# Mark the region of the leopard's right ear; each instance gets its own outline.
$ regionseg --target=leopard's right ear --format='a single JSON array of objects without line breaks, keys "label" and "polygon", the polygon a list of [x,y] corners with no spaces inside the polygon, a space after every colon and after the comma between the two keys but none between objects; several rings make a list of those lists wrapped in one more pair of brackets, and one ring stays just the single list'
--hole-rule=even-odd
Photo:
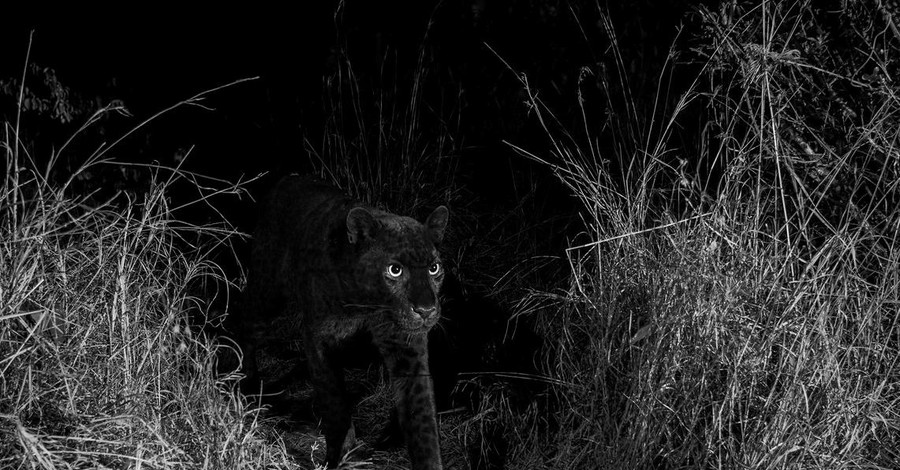
[{"label": "leopard's right ear", "polygon": [[430,214],[426,220],[425,225],[431,233],[433,238],[436,243],[440,243],[443,239],[444,232],[448,223],[449,211],[445,206],[442,205],[438,207]]},{"label": "leopard's right ear", "polygon": [[377,222],[372,214],[366,209],[362,207],[354,207],[348,214],[346,220],[348,239],[350,243],[354,244],[359,242],[360,238],[364,239],[373,237],[377,226]]}]

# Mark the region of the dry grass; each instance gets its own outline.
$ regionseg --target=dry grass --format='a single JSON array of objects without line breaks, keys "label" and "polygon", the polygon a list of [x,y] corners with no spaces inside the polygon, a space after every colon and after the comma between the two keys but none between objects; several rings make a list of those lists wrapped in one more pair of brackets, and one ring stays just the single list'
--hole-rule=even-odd
[{"label": "dry grass", "polygon": [[[703,13],[707,26],[706,66],[693,88],[679,99],[668,117],[616,128],[624,175],[613,175],[595,143],[600,133],[585,122],[585,134],[565,130],[523,81],[553,148],[547,157],[521,152],[548,165],[582,202],[588,242],[568,249],[570,288],[537,296],[554,304],[539,316],[544,336],[555,340],[545,356],[545,372],[557,382],[549,433],[516,437],[537,450],[517,460],[522,467],[575,468],[896,468],[900,461],[900,325],[896,322],[900,300],[900,207],[897,120],[900,107],[896,85],[884,80],[862,84],[850,49],[842,59],[807,47],[822,13],[808,3],[800,2]],[[850,9],[859,41],[877,69],[891,71],[900,58],[890,29],[879,28],[882,18]],[[671,137],[685,108],[701,103],[709,123],[695,161],[680,156]],[[835,108],[809,106],[830,89]],[[628,113],[609,103],[612,124]],[[599,84],[607,94],[616,90],[600,76]]]},{"label": "dry grass", "polygon": [[458,91],[441,89],[437,94],[439,103],[425,102],[426,88],[437,86],[439,80],[429,75],[431,65],[427,48],[423,47],[419,53],[417,63],[409,72],[398,71],[394,61],[400,60],[391,54],[377,59],[381,62],[380,75],[368,81],[357,76],[346,51],[339,54],[323,85],[325,120],[319,143],[307,139],[306,145],[313,171],[357,199],[386,207],[395,212],[405,214],[427,213],[435,207],[455,198],[456,154],[460,145],[456,140],[459,124]]},{"label": "dry grass", "polygon": [[[53,167],[64,147],[41,169],[26,151],[14,122],[4,126],[7,170],[2,184],[0,226],[0,464],[4,468],[296,468],[275,437],[257,419],[258,411],[235,392],[236,371],[216,371],[216,358],[221,349],[231,347],[201,333],[214,316],[209,309],[216,296],[227,296],[230,286],[213,260],[214,254],[229,253],[229,240],[238,234],[224,222],[194,225],[179,219],[183,209],[244,192],[241,186],[207,179],[176,168],[126,167],[143,173],[144,186],[107,193],[99,176],[108,167],[127,168],[108,159],[109,147],[101,148],[76,170],[60,177]],[[177,184],[194,188],[196,199],[172,208],[169,193]],[[102,109],[87,122],[86,128],[115,109]],[[199,105],[202,94],[176,106]],[[83,187],[97,188],[86,195]]]}]

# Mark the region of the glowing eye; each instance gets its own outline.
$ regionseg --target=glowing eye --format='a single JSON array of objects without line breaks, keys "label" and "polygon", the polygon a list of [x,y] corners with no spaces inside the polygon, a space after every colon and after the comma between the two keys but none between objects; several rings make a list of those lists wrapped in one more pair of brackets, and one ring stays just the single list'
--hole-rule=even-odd
[{"label": "glowing eye", "polygon": [[434,262],[429,268],[429,273],[431,276],[435,276],[439,274],[442,268],[441,264],[437,262]]},{"label": "glowing eye", "polygon": [[386,272],[387,276],[394,279],[398,278],[402,275],[403,271],[402,265],[397,264],[393,263],[388,265],[385,272]]}]

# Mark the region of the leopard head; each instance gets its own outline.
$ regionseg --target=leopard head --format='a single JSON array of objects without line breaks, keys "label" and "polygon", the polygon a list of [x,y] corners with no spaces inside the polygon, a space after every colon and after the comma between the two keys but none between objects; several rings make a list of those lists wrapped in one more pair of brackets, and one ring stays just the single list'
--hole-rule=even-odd
[{"label": "leopard head", "polygon": [[363,207],[355,207],[348,213],[346,223],[349,242],[357,248],[359,255],[355,276],[357,282],[376,299],[377,311],[386,313],[393,324],[408,333],[425,333],[438,322],[440,315],[439,293],[444,277],[444,269],[437,247],[442,240],[448,219],[448,209],[442,205],[433,211],[422,224],[413,219]]}]

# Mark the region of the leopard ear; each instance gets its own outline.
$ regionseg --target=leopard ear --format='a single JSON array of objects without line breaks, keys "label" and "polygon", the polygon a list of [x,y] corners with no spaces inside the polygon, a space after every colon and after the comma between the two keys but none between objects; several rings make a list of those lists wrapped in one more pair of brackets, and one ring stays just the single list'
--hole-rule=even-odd
[{"label": "leopard ear", "polygon": [[435,242],[436,243],[440,243],[443,239],[444,232],[448,221],[449,213],[448,209],[443,205],[438,207],[430,214],[426,220],[425,225],[431,234]]},{"label": "leopard ear", "polygon": [[348,238],[349,242],[355,244],[360,240],[360,234],[363,239],[373,237],[377,226],[377,222],[372,214],[366,209],[362,207],[356,207],[351,209],[347,216],[346,221]]}]

